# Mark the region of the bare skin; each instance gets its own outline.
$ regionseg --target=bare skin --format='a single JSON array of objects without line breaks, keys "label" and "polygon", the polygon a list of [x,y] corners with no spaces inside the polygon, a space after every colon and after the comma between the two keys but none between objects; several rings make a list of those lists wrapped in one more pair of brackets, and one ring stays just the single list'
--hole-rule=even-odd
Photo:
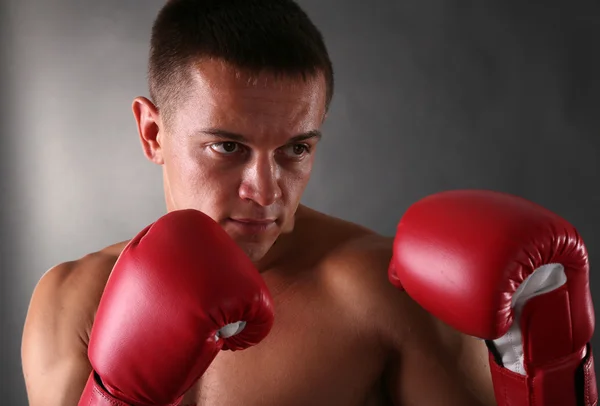
[{"label": "bare skin", "polygon": [[[298,204],[308,181],[319,137],[314,136],[325,118],[324,81],[319,77],[306,81],[261,76],[255,81],[249,81],[232,68],[213,60],[199,64],[191,96],[181,107],[173,123],[167,126],[156,107],[145,98],[137,98],[133,106],[143,149],[149,160],[162,166],[167,209],[197,208],[216,220],[254,261],[272,293],[276,315],[275,324],[269,336],[257,346],[238,352],[222,352],[184,399],[184,405],[323,405],[358,406],[381,405],[495,405],[485,346],[480,341],[462,335],[432,317],[386,280],[392,241],[358,225],[328,216]],[[23,336],[22,359],[30,406],[76,405],[91,369],[86,354],[93,318],[109,274],[126,241],[74,261],[57,265],[43,276],[33,294]],[[246,223],[248,219],[272,219],[272,223],[258,231]]]}]

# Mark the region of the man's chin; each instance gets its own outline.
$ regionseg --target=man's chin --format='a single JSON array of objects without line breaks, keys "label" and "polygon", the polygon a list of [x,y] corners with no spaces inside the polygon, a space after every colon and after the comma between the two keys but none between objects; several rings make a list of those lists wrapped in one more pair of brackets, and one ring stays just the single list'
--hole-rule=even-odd
[{"label": "man's chin", "polygon": [[269,226],[265,229],[255,230],[250,230],[245,227],[230,221],[223,222],[223,227],[226,232],[247,255],[254,262],[258,262],[268,253],[279,237],[281,233],[280,225],[274,224]]},{"label": "man's chin", "polygon": [[264,242],[253,242],[235,240],[238,245],[246,254],[253,262],[258,262],[266,255],[273,244]]}]

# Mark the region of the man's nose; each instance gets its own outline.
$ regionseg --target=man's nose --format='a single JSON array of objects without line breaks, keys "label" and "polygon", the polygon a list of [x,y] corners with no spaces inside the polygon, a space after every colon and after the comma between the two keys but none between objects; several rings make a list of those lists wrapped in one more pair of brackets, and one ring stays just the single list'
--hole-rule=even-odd
[{"label": "man's nose", "polygon": [[280,169],[273,160],[266,157],[256,157],[247,169],[240,186],[239,194],[242,199],[247,200],[251,200],[261,206],[267,206],[271,205],[281,197],[282,192],[279,184],[280,178]]}]

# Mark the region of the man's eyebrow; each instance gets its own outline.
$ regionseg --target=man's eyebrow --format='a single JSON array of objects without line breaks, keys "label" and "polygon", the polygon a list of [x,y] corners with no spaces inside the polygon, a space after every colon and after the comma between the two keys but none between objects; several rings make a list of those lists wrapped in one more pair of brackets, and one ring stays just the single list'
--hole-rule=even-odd
[{"label": "man's eyebrow", "polygon": [[294,142],[298,142],[314,138],[318,140],[322,139],[322,132],[319,130],[312,130],[307,132],[299,134],[290,138],[289,142],[293,143]]},{"label": "man's eyebrow", "polygon": [[[201,134],[210,135],[222,139],[236,142],[245,143],[249,141],[244,135],[239,134],[228,131],[215,128],[210,128],[208,129],[204,129],[199,132]],[[307,132],[296,135],[290,138],[288,141],[290,143],[298,142],[314,138],[318,140],[322,138],[322,132],[318,130],[312,130]]]},{"label": "man's eyebrow", "polygon": [[210,135],[222,139],[226,140],[239,142],[243,143],[248,141],[247,138],[242,135],[227,131],[215,128],[207,128],[209,129],[204,129],[198,132],[198,135]]}]

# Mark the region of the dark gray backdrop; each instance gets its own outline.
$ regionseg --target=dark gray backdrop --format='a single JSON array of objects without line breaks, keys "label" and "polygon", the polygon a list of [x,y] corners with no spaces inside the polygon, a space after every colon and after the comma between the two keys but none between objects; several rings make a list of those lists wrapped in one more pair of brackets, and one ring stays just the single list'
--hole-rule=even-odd
[{"label": "dark gray backdrop", "polygon": [[[302,0],[302,4],[324,32],[336,69],[337,89],[313,177],[303,202],[328,213],[358,222],[390,236],[407,205],[424,195],[449,188],[488,188],[519,194],[560,213],[578,227],[589,247],[592,267],[600,262],[600,177],[598,170],[600,107],[600,5],[599,1],[402,0]],[[162,1],[5,0],[0,6],[0,66],[2,233],[0,248],[2,293],[0,311],[2,327],[0,404],[25,406],[26,400],[20,364],[20,344],[23,322],[32,290],[42,273],[53,265],[128,238],[164,212],[159,168],[143,160],[129,106],[133,96],[146,93],[145,73],[149,29]],[[593,296],[599,300],[597,277],[592,272]]]}]

